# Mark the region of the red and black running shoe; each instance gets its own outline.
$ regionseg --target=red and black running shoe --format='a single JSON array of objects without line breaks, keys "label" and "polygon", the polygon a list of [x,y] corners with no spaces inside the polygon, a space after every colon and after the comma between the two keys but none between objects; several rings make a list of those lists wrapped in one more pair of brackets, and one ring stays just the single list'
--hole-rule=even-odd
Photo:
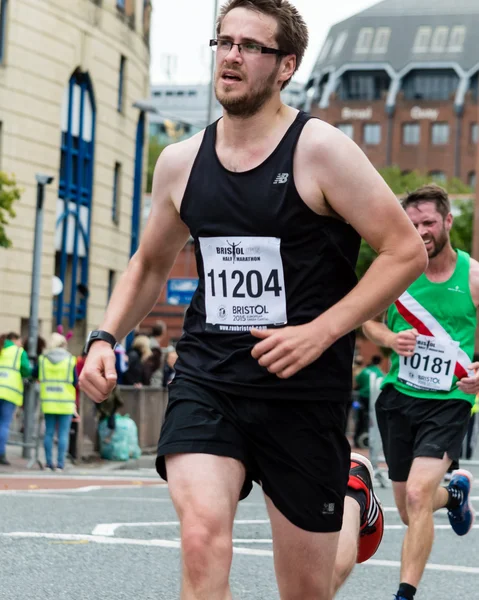
[{"label": "red and black running shoe", "polygon": [[351,453],[351,462],[348,486],[355,490],[361,490],[365,492],[366,496],[366,508],[361,517],[360,534],[359,538],[357,563],[365,562],[375,554],[382,540],[384,529],[384,517],[381,504],[374,492],[373,487],[374,474],[372,466],[370,462],[365,456],[355,453]]}]

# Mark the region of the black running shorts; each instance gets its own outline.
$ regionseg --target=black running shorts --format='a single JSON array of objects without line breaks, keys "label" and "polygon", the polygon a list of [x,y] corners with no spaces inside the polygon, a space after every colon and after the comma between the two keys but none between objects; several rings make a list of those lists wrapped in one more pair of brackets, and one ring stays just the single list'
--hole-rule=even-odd
[{"label": "black running shorts", "polygon": [[471,413],[471,404],[464,400],[445,400],[423,399],[409,396],[399,392],[393,385],[387,385],[381,393],[376,404],[376,413],[385,456],[389,471],[389,476],[392,481],[403,482],[407,480],[413,460],[417,457],[429,457],[442,459],[446,453],[453,460],[458,460]]},{"label": "black running shorts", "polygon": [[203,453],[234,458],[242,462],[246,469],[246,476],[240,500],[251,492],[253,480],[261,484],[264,492],[287,519],[302,529],[313,532],[335,532],[341,530],[344,504],[350,465],[350,446],[344,434],[346,418],[346,404],[322,401],[318,402],[276,401],[244,398],[216,390],[179,377],[169,385],[169,401],[158,445],[157,472],[166,480],[165,456],[178,453]]}]

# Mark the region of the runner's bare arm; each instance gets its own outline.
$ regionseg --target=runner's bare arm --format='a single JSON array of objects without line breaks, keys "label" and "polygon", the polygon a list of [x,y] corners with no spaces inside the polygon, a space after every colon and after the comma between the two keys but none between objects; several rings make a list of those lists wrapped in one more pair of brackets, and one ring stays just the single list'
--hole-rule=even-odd
[{"label": "runner's bare arm", "polygon": [[[176,147],[172,146],[165,149],[158,160],[155,170],[152,194],[152,209],[138,250],[131,260],[127,269],[120,279],[113,293],[105,316],[100,328],[110,333],[119,341],[130,331],[149,313],[158,298],[177,255],[188,239],[189,233],[185,225],[180,219],[178,206],[174,202],[175,185],[181,176],[185,166],[184,160],[187,153]],[[94,401],[99,403],[106,399],[115,387],[117,378],[113,351],[107,342],[97,341],[91,347],[79,381],[81,389]]]},{"label": "runner's bare arm", "polygon": [[367,338],[377,345],[383,347],[392,349],[398,354],[404,356],[413,356],[418,333],[416,329],[405,330],[398,333],[391,331],[384,321],[384,313],[362,324],[362,329]]},{"label": "runner's bare arm", "polygon": [[166,281],[177,255],[188,240],[189,231],[181,219],[172,199],[172,190],[181,165],[179,161],[180,148],[171,145],[163,151],[159,158],[155,169],[152,192],[152,206],[150,215],[138,249],[118,283],[110,300],[101,328],[111,333],[117,339],[121,339],[130,331],[150,312],[157,300]]},{"label": "runner's bare arm", "polygon": [[472,258],[470,260],[470,265],[469,284],[473,302],[477,309],[479,306],[479,262]]},{"label": "runner's bare arm", "polygon": [[[479,362],[473,362],[468,369],[475,372],[475,376],[463,378],[457,384],[459,389],[464,392],[475,395],[479,393]],[[479,262],[471,258],[470,265],[470,271],[469,282],[472,299],[477,309],[479,306]]]},{"label": "runner's bare arm", "polygon": [[323,196],[334,211],[351,224],[379,255],[355,288],[343,299],[318,319],[322,329],[326,328],[333,341],[386,309],[427,267],[427,255],[422,240],[392,192],[379,174],[356,144],[335,128],[319,122],[313,122],[317,130],[316,141],[310,146],[310,154],[316,165],[315,171],[319,195]]},{"label": "runner's bare arm", "polygon": [[252,330],[252,335],[263,340],[255,345],[252,354],[260,364],[281,378],[289,378],[316,359],[332,344],[347,333],[386,309],[427,267],[427,255],[422,240],[392,192],[359,148],[348,138],[336,129],[318,120],[312,120],[305,126],[295,157],[295,178],[299,192],[306,204],[318,214],[338,215],[353,226],[358,232],[378,253],[378,257],[358,285],[343,299],[306,326],[288,327],[282,330]]}]

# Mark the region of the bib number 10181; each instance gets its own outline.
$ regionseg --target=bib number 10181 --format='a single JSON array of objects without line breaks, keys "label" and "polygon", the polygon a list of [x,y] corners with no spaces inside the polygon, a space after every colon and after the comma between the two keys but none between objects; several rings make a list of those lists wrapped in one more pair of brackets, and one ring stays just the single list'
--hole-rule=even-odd
[{"label": "bib number 10181", "polygon": [[444,373],[444,375],[449,376],[452,365],[452,360],[444,360],[438,357],[432,358],[428,355],[422,355],[416,352],[411,358],[404,357],[405,366],[415,370],[427,371],[429,370],[435,374],[440,374]]},{"label": "bib number 10181", "polygon": [[283,288],[280,286],[279,273],[277,269],[273,269],[265,279],[259,270],[250,270],[245,273],[240,270],[234,270],[228,273],[226,270],[219,271],[212,268],[207,274],[212,297],[219,295],[225,298],[259,298],[266,292],[272,292],[275,297],[280,297]]}]

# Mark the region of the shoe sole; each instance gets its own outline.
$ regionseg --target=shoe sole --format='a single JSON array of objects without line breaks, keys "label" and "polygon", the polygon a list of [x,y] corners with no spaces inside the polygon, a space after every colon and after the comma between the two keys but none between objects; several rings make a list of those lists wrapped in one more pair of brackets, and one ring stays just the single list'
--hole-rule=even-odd
[{"label": "shoe sole", "polygon": [[[370,475],[372,486],[374,483],[374,473],[372,465],[368,458],[361,454],[352,452],[350,456],[351,456],[351,460],[359,463],[366,467]],[[374,552],[366,559],[362,560],[359,564],[365,562],[374,556],[382,541],[384,534],[384,515],[382,503],[378,497],[375,493],[373,489],[371,489],[371,492],[374,496],[381,512],[383,521],[383,527],[382,531],[381,536]]]},{"label": "shoe sole", "polygon": [[[474,477],[471,472],[465,469],[459,469],[453,471],[452,475],[454,476],[456,474],[464,476],[469,480],[470,486],[470,491],[472,491],[472,488]],[[465,535],[470,532],[472,528],[475,521],[476,512],[470,501],[470,493],[468,493],[468,497],[467,504],[469,510],[471,514],[471,521],[469,529],[463,534],[461,536]]]},{"label": "shoe sole", "polygon": [[374,480],[374,474],[372,464],[369,460],[368,458],[361,454],[353,452],[351,452],[350,456],[352,461],[358,462],[365,466],[367,468],[371,478],[371,481],[373,484]]}]

